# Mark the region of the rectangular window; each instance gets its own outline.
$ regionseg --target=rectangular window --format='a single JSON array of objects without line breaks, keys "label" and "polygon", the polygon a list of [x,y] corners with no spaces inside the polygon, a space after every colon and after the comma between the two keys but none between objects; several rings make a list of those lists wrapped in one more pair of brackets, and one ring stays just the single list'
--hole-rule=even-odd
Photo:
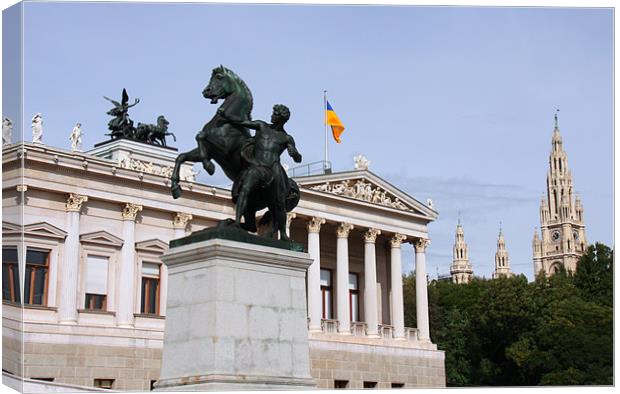
[{"label": "rectangular window", "polygon": [[359,296],[358,275],[354,273],[349,273],[349,303],[350,317],[350,321],[355,322],[359,322]]},{"label": "rectangular window", "polygon": [[19,276],[17,256],[17,249],[13,247],[14,248],[2,248],[2,282],[3,300],[19,303],[21,299],[20,296],[20,291]]},{"label": "rectangular window", "polygon": [[348,387],[349,381],[345,380],[335,380],[334,383],[334,388],[337,389],[344,389]]},{"label": "rectangular window", "polygon": [[27,248],[26,259],[24,293],[24,300],[25,304],[38,305],[47,305],[47,282],[49,267],[49,258],[50,250],[45,250],[33,249]]},{"label": "rectangular window", "polygon": [[150,391],[153,391],[154,390],[154,386],[156,382],[156,380],[150,380]]},{"label": "rectangular window", "polygon": [[107,289],[108,267],[108,258],[103,256],[87,255],[86,268],[85,309],[94,310],[107,310]]},{"label": "rectangular window", "polygon": [[30,379],[36,380],[50,382],[54,382],[55,378],[46,378],[42,377],[44,378],[38,377],[33,377]]},{"label": "rectangular window", "polygon": [[152,314],[159,315],[159,300],[160,264],[144,262],[142,264],[141,304],[141,313],[146,314]]},{"label": "rectangular window", "polygon": [[393,388],[404,388],[404,383],[392,383],[391,386]]},{"label": "rectangular window", "polygon": [[327,269],[320,269],[320,282],[322,297],[322,319],[332,319],[332,276],[331,270]]},{"label": "rectangular window", "polygon": [[94,379],[94,387],[98,388],[107,389],[112,389],[115,380],[113,379]]},{"label": "rectangular window", "polygon": [[363,383],[363,388],[366,389],[373,389],[377,387],[377,382],[373,382],[365,381]]}]

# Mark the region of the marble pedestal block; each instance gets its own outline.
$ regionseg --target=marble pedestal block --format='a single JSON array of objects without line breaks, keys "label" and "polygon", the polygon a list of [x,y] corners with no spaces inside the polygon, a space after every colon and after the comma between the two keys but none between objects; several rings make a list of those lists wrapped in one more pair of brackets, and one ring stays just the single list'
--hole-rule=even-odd
[{"label": "marble pedestal block", "polygon": [[154,390],[163,391],[245,390],[278,389],[293,390],[315,388],[310,372],[305,286],[305,273],[312,261],[307,253],[220,239],[211,240],[171,248],[162,258],[168,269],[168,297],[161,373]]}]

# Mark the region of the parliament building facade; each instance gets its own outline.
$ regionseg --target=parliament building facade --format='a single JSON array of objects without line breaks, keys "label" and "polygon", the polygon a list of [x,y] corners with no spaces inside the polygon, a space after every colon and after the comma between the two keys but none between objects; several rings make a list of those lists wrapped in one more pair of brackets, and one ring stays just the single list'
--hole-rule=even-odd
[{"label": "parliament building facade", "polygon": [[[189,166],[182,172],[184,195],[176,201],[170,195],[169,172],[176,154],[175,150],[122,139],[104,143],[85,153],[69,151],[38,143],[17,143],[3,148],[3,374],[59,384],[127,390],[148,391],[159,378],[166,315],[167,269],[159,257],[167,250],[169,241],[234,216],[229,190],[196,182]],[[430,341],[425,255],[429,242],[427,225],[437,218],[437,212],[365,169],[295,178],[301,189],[301,202],[288,217],[289,236],[304,244],[313,262],[307,273],[307,303],[311,372],[319,388],[380,388],[445,387],[444,353]],[[417,281],[416,310],[418,328],[404,326],[402,275],[402,249],[413,248]],[[552,222],[550,218],[548,232],[553,233]]]}]

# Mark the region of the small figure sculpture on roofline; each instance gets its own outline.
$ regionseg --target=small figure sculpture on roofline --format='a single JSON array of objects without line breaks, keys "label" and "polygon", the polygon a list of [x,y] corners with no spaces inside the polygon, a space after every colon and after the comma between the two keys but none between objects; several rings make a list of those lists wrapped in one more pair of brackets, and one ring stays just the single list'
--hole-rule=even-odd
[{"label": "small figure sculpture on roofline", "polygon": [[13,124],[11,120],[7,117],[3,117],[2,130],[2,142],[3,146],[5,146],[11,144],[12,140],[12,132]]},{"label": "small figure sculpture on roofline", "polygon": [[74,127],[71,133],[69,138],[71,142],[71,150],[75,152],[76,151],[81,150],[82,144],[82,136],[81,123],[78,122]]},{"label": "small figure sculpture on roofline", "polygon": [[32,142],[35,143],[42,143],[43,127],[43,119],[41,114],[37,113],[32,119],[32,133],[33,137]]}]

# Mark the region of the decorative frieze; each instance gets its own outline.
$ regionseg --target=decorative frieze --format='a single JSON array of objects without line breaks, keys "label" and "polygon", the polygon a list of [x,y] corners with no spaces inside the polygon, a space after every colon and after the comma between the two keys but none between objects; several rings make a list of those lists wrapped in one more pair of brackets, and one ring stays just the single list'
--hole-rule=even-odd
[{"label": "decorative frieze", "polygon": [[337,230],[337,234],[338,238],[348,238],[350,231],[355,227],[351,224],[347,223],[341,223],[338,228]]},{"label": "decorative frieze", "polygon": [[124,220],[135,220],[138,212],[142,211],[143,207],[142,205],[127,203],[123,209],[122,214],[123,221]]},{"label": "decorative frieze", "polygon": [[193,215],[186,213],[179,212],[175,214],[173,221],[173,227],[176,229],[184,229],[186,228],[188,223],[193,219]]},{"label": "decorative frieze", "polygon": [[[136,159],[127,156],[119,159],[118,163],[121,168],[129,169],[143,173],[157,175],[170,178],[173,172],[173,167],[164,165],[154,164],[155,163]],[[186,169],[184,168],[181,174],[181,180],[189,182],[195,182],[197,173],[191,168]]]},{"label": "decorative frieze", "polygon": [[67,198],[66,205],[66,211],[71,212],[71,211],[76,212],[80,212],[82,207],[83,203],[88,201],[88,196],[71,193],[70,193]]},{"label": "decorative frieze", "polygon": [[371,228],[366,231],[363,236],[366,243],[375,243],[378,235],[381,234],[381,230],[375,228]]},{"label": "decorative frieze", "polygon": [[362,179],[356,180],[346,180],[333,184],[328,182],[310,187],[311,189],[351,198],[372,203],[391,207],[408,211],[412,210],[397,197],[389,195],[387,191],[376,186]]},{"label": "decorative frieze", "polygon": [[404,235],[399,233],[397,233],[390,239],[390,243],[392,248],[400,248],[402,244],[403,241],[407,239],[408,238]]},{"label": "decorative frieze", "polygon": [[427,247],[431,243],[430,239],[420,238],[418,238],[415,243],[415,246],[416,252],[420,253],[424,253]]},{"label": "decorative frieze", "polygon": [[326,222],[324,218],[318,217],[312,217],[307,223],[307,229],[309,233],[316,233],[320,232],[321,225],[325,223]]}]

